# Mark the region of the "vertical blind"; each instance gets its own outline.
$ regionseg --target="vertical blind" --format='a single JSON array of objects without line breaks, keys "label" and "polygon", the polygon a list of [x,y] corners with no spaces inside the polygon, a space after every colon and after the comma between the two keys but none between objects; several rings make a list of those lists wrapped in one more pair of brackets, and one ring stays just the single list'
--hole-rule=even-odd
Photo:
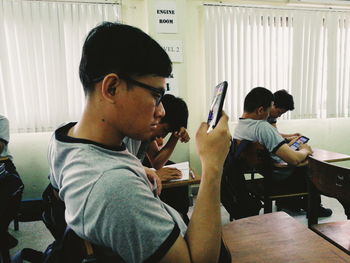
[{"label": "vertical blind", "polygon": [[[225,80],[229,81],[229,86],[225,108],[232,120],[236,120],[242,114],[244,97],[253,88],[259,86],[266,87],[273,92],[282,89],[289,91],[294,97],[295,103],[295,110],[286,114],[285,118],[303,119],[333,117],[349,117],[350,59],[350,34],[349,29],[350,13],[346,12],[267,8],[251,7],[212,6],[206,5],[205,10],[205,42],[207,94],[212,94],[213,87],[221,81]],[[208,104],[212,98],[207,98]]]},{"label": "vertical blind", "polygon": [[90,29],[103,21],[117,21],[120,16],[120,6],[115,4],[77,3],[67,2],[39,1],[0,0],[0,112],[9,118],[12,132],[26,132],[49,131],[66,121],[77,120],[82,111],[84,102],[83,90],[79,80],[78,68],[81,54],[81,48],[85,38]]}]

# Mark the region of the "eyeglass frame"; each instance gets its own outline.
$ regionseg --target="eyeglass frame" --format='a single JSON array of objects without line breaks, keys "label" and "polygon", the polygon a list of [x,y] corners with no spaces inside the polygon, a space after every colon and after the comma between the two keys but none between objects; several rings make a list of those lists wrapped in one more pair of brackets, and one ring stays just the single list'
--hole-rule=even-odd
[{"label": "eyeglass frame", "polygon": [[[159,95],[159,97],[154,99],[156,100],[156,106],[159,106],[160,102],[161,104],[162,99],[165,94],[165,89],[157,88],[151,86],[140,82],[133,79],[127,76],[119,74],[119,78],[124,80],[132,84],[145,89],[148,90],[149,90]],[[99,82],[99,81],[103,80],[106,75],[99,77],[94,79],[92,82],[93,83]]]}]

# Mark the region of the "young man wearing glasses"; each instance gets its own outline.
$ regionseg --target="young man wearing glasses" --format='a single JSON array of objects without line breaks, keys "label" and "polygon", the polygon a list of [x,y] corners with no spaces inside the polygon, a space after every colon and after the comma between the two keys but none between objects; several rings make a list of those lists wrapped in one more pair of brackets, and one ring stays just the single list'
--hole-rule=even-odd
[{"label": "young man wearing glasses", "polygon": [[56,130],[49,147],[50,177],[51,184],[59,190],[59,196],[66,204],[65,218],[68,225],[82,238],[111,250],[126,262],[218,262],[221,241],[220,196],[219,191],[223,163],[228,151],[230,136],[227,123],[228,119],[225,113],[212,133],[207,134],[207,123],[202,123],[196,135],[198,152],[202,165],[202,180],[191,222],[187,227],[177,212],[162,202],[153,191],[153,182],[149,181],[141,163],[137,158],[127,151],[122,141],[125,136],[143,141],[150,138],[165,113],[160,100],[164,94],[165,80],[171,73],[171,62],[168,56],[158,43],[142,31],[130,26],[114,23],[103,23],[90,31],[84,44],[80,67],[80,76],[86,96],[86,104],[81,119],[76,123],[71,123]]}]

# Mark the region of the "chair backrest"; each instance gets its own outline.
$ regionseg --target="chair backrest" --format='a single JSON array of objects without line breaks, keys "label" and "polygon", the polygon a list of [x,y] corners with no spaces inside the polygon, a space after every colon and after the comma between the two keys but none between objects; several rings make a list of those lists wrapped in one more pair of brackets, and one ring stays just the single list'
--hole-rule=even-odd
[{"label": "chair backrest", "polygon": [[336,198],[341,201],[348,203],[350,203],[350,169],[334,165],[334,164],[321,161],[310,157],[309,160],[309,177],[314,186],[323,194],[332,197]]},{"label": "chair backrest", "polygon": [[234,140],[237,146],[235,158],[237,158],[244,172],[260,172],[265,173],[271,166],[271,160],[268,152],[264,146],[259,143],[246,140]]},{"label": "chair backrest", "polygon": [[249,141],[239,141],[233,140],[231,147],[225,162],[221,183],[221,202],[230,215],[230,219],[237,219],[258,214],[261,207],[261,202],[256,198],[249,193],[244,176],[244,172],[242,166],[241,157],[241,153],[244,153],[249,146],[251,142]]}]

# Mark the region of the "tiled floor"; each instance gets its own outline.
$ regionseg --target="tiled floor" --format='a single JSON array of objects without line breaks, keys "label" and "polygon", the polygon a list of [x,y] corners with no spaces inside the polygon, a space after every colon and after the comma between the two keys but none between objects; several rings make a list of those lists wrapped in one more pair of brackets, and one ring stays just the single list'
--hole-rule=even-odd
[{"label": "tiled floor", "polygon": [[[23,248],[31,248],[42,251],[54,240],[42,222],[36,221],[38,222],[20,223],[19,227],[20,227],[19,231],[14,231],[11,223],[9,232],[19,240],[18,246],[11,250],[11,255]],[[337,221],[342,220],[347,220],[342,207],[337,200],[330,198],[326,197],[322,197],[323,205],[333,210],[333,215],[328,218],[320,218],[319,222]],[[304,212],[297,214],[289,214],[301,223],[307,225],[307,220]],[[221,212],[223,225],[229,223],[229,216],[226,210],[222,206]],[[192,206],[190,209],[190,215],[192,212]],[[263,213],[262,209],[259,213]],[[274,206],[274,212],[276,209]]]},{"label": "tiled floor", "polygon": [[[332,216],[318,219],[318,222],[321,223],[336,221],[346,220],[346,216],[345,216],[343,207],[341,205],[336,199],[327,197],[326,196],[322,196],[322,202],[323,206],[327,208],[331,208],[333,212]],[[287,210],[282,210],[286,212],[301,223],[305,225],[307,225],[307,223],[306,212],[294,213]],[[229,215],[223,206],[222,208],[221,206],[222,223],[223,225],[229,223]],[[277,211],[275,206],[273,206],[273,212]],[[263,209],[261,209],[259,214],[263,214]]]}]

